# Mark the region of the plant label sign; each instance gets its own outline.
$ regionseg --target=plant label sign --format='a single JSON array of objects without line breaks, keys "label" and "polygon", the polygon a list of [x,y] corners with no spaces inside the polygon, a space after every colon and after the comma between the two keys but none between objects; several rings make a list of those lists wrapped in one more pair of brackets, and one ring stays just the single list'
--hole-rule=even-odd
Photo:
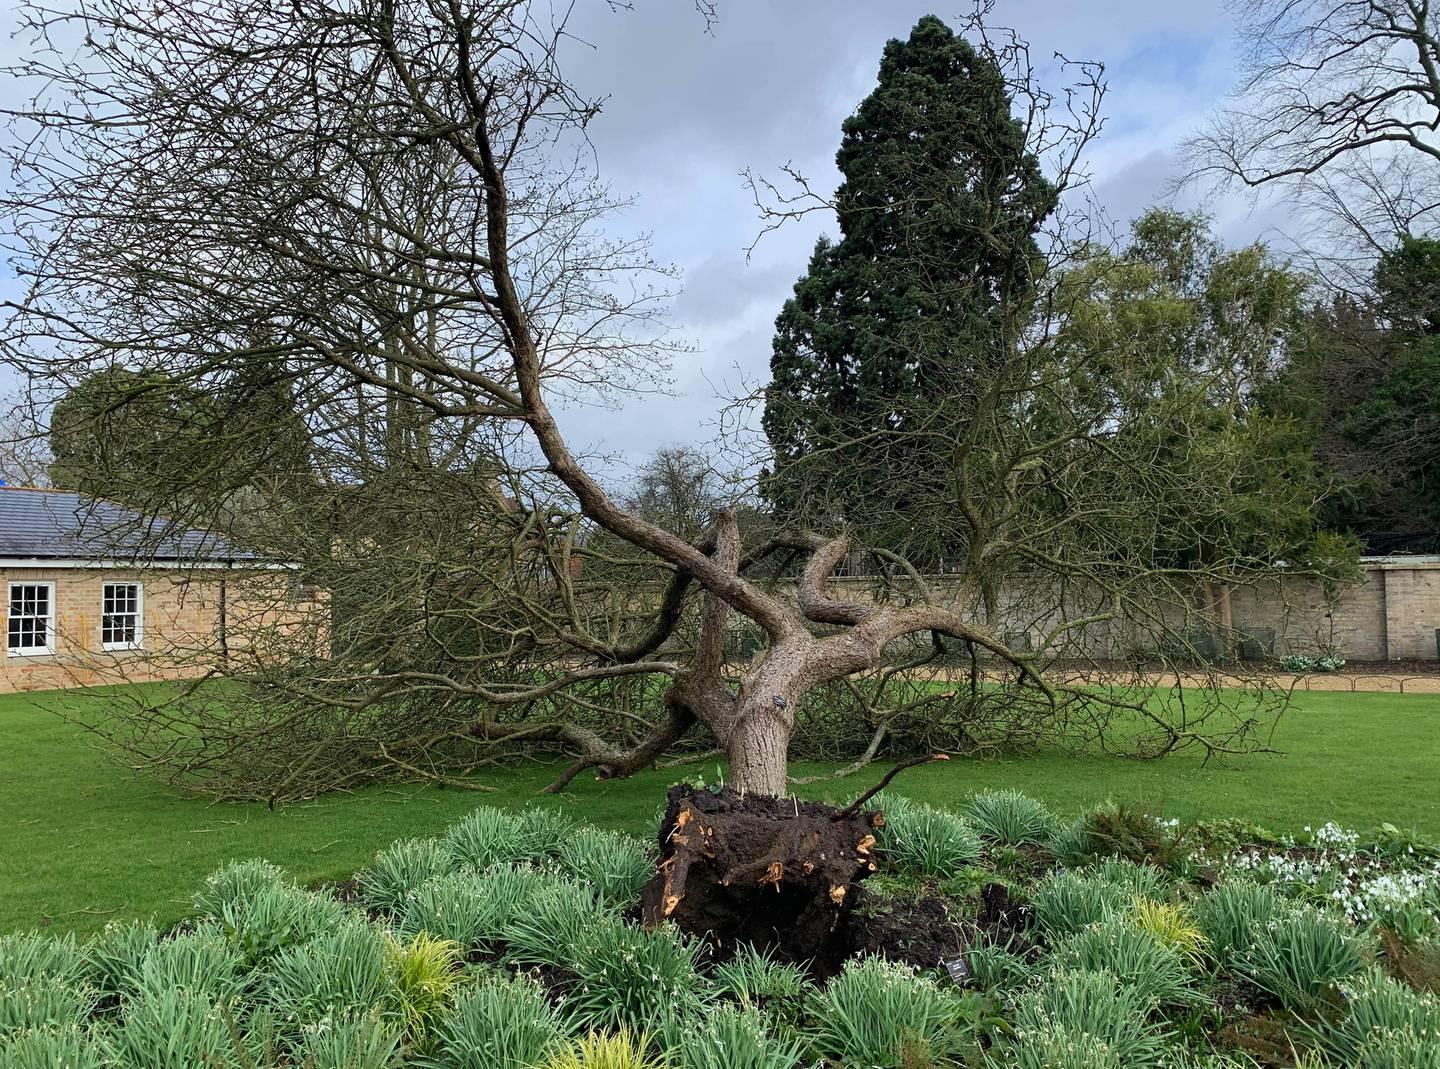
[{"label": "plant label sign", "polygon": [[951,979],[958,984],[965,984],[970,979],[970,972],[964,957],[956,957],[949,959],[944,959],[942,963]]}]

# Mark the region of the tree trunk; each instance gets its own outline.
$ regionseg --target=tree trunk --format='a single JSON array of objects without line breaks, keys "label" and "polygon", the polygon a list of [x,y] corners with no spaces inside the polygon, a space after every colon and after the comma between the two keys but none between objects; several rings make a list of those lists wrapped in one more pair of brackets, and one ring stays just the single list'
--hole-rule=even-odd
[{"label": "tree trunk", "polygon": [[787,754],[793,720],[784,714],[789,711],[772,706],[767,709],[765,704],[774,700],[762,696],[742,707],[741,716],[726,742],[726,750],[730,771],[730,785],[740,794],[757,794],[781,797],[785,795],[787,786]]}]

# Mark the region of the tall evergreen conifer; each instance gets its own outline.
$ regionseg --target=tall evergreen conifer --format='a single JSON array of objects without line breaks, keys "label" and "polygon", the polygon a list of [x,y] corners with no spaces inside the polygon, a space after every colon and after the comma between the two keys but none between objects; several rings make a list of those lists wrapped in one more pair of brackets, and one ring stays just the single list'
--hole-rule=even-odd
[{"label": "tall evergreen conifer", "polygon": [[870,540],[914,552],[944,553],[947,547],[916,544],[933,526],[924,522],[925,511],[943,507],[953,454],[976,397],[987,389],[1023,324],[1039,258],[1035,235],[1058,201],[1014,116],[1005,78],[990,57],[956,35],[936,16],[920,19],[907,41],[891,40],[884,50],[877,87],[845,122],[837,162],[844,179],[835,197],[841,240],[822,239],[777,321],[763,424],[775,457],[765,491],[777,509],[801,522],[844,521]]}]

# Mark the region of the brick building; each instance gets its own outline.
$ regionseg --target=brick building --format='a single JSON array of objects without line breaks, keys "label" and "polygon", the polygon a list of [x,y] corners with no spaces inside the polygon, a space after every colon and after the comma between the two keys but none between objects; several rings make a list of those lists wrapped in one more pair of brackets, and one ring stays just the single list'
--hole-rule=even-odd
[{"label": "brick building", "polygon": [[110,503],[71,492],[0,486],[0,596],[4,596],[4,644],[0,648],[0,693],[105,683],[150,681],[202,674],[228,658],[258,655],[252,636],[267,630],[253,625],[281,619],[293,641],[324,641],[323,600],[297,582],[294,567],[230,545],[212,533],[176,527]]}]

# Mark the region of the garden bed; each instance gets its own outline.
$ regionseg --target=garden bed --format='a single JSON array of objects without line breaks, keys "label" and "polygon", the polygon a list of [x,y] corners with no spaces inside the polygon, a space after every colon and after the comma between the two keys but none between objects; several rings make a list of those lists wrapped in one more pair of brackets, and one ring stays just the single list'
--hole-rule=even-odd
[{"label": "garden bed", "polygon": [[17,1069],[280,1069],[563,1069],[589,1065],[724,1069],[981,1066],[1054,1067],[1347,1066],[1434,1069],[1440,1030],[1440,863],[1432,846],[1387,825],[1364,837],[1328,824],[1292,839],[1235,820],[1184,826],[1108,805],[1063,823],[1038,802],[1008,791],[980,794],[958,815],[883,794],[874,799],[877,873],[862,865],[834,917],[842,961],[786,960],[786,916],[749,916],[742,937],[709,938],[641,921],[641,891],[654,875],[654,848],[634,838],[575,825],[545,809],[516,814],[482,806],[435,838],[400,841],[381,853],[351,882],[305,890],[265,861],[234,861],[194,893],[194,917],[165,934],[139,922],[112,925],[87,943],[36,932],[0,937],[0,1064]]}]

